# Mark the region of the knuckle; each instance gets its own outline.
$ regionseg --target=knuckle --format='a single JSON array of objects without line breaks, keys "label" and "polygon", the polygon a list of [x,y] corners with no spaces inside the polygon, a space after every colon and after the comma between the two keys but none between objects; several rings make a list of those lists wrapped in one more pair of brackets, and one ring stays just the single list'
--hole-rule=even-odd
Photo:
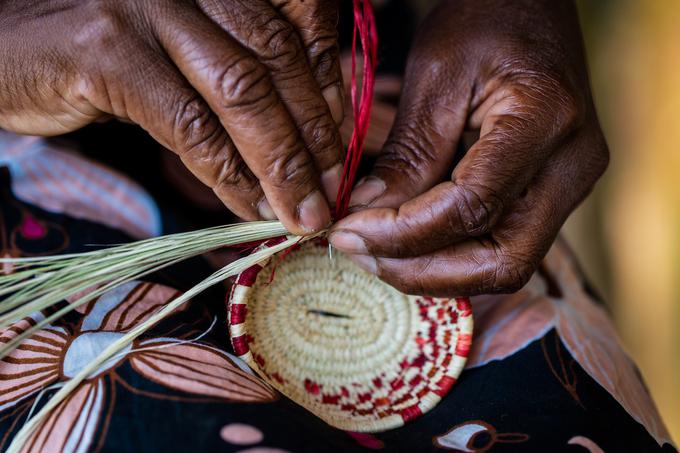
[{"label": "knuckle", "polygon": [[[398,130],[394,130],[386,142],[382,152],[375,164],[376,170],[383,170],[389,172],[393,172],[398,171],[407,179],[411,186],[420,186],[424,175],[428,173],[427,170],[436,161],[435,148],[433,144],[427,140],[428,133],[420,136],[409,129],[401,128]],[[419,171],[412,171],[417,168]]]},{"label": "knuckle", "polygon": [[337,22],[337,15],[330,14],[320,17],[308,28],[308,32],[303,34],[306,34],[305,44],[310,54],[316,56],[322,55],[323,53],[337,50],[338,31],[336,26]]},{"label": "knuckle", "polygon": [[449,215],[449,221],[452,229],[461,229],[468,236],[480,236],[488,233],[494,220],[498,214],[500,202],[487,190],[483,190],[466,186],[457,185],[458,189],[454,195],[458,197],[454,204],[455,208],[455,216]]},{"label": "knuckle", "polygon": [[314,76],[319,82],[321,90],[331,85],[342,83],[340,70],[337,65],[337,61],[339,57],[339,51],[337,50],[325,52],[312,58],[311,59],[311,65]]},{"label": "knuckle", "polygon": [[308,118],[302,123],[300,127],[302,135],[306,138],[307,145],[310,152],[314,155],[318,155],[330,149],[339,148],[339,137],[333,124],[329,119],[328,115],[324,112],[321,112]]},{"label": "knuckle", "polygon": [[[451,48],[447,49],[443,46],[427,46],[425,47],[418,47],[419,51],[410,55],[407,64],[407,72],[420,72],[423,68],[427,68],[428,79],[437,81],[450,80],[451,76],[456,72],[454,69],[455,62],[459,61],[457,57],[453,57],[449,54]],[[455,49],[459,46],[456,46],[452,49]]]},{"label": "knuckle", "polygon": [[500,255],[498,262],[492,271],[490,277],[487,281],[487,286],[484,290],[485,293],[513,293],[518,291],[524,287],[531,277],[535,269],[534,264],[528,259],[515,255]]},{"label": "knuckle", "polygon": [[301,45],[296,31],[290,23],[278,17],[272,17],[267,20],[259,27],[257,33],[252,34],[251,43],[257,51],[260,57],[265,61],[278,62],[283,66],[288,65],[303,58]]},{"label": "knuckle", "polygon": [[78,102],[86,103],[87,102],[93,103],[97,105],[101,105],[100,99],[102,98],[102,92],[101,81],[88,72],[84,71],[80,71],[75,80],[73,85],[74,89],[74,95]]},{"label": "knuckle", "polygon": [[215,78],[216,92],[220,93],[222,106],[227,109],[253,107],[257,106],[263,111],[270,107],[275,98],[272,85],[266,69],[252,57],[242,57],[227,63]]},{"label": "knuckle", "polygon": [[[403,123],[414,124],[419,124],[419,128],[421,122],[408,119],[395,126],[385,146],[386,153],[385,158],[394,158],[407,161],[411,166],[418,163],[435,161],[437,157],[436,148],[429,137],[433,136],[437,136],[436,131],[430,130],[421,130],[417,132],[410,126],[403,125]],[[414,115],[414,120],[418,118],[418,115]],[[428,125],[423,125],[424,128],[428,128]]]},{"label": "knuckle", "polygon": [[199,97],[190,97],[180,103],[175,114],[173,132],[174,130],[173,142],[179,150],[185,153],[193,153],[208,148],[213,148],[214,142],[221,134],[219,125],[214,117],[208,109],[206,104]]},{"label": "knuckle", "polygon": [[525,70],[521,75],[513,77],[512,85],[508,89],[519,110],[525,110],[529,117],[539,121],[539,125],[546,124],[551,130],[551,135],[555,137],[563,137],[584,125],[587,111],[585,97],[581,95],[578,89],[572,86],[562,78],[545,70]]},{"label": "knuckle", "polygon": [[557,131],[563,135],[571,132],[582,126],[585,121],[585,114],[586,110],[584,101],[577,97],[569,90],[562,86],[554,89],[554,94],[557,106],[555,113],[555,123]]},{"label": "knuckle", "polygon": [[319,76],[331,76],[336,78],[340,75],[337,73],[335,63],[339,57],[340,51],[337,44],[337,37],[332,38],[326,37],[319,37],[313,41],[311,46],[307,49],[309,54],[309,58],[312,71]]},{"label": "knuckle", "polygon": [[323,79],[323,84],[322,88],[333,83],[339,82],[338,78],[340,74],[336,69],[336,63],[339,58],[339,48],[337,42],[337,33],[320,33],[315,35],[307,45],[307,50],[309,62],[313,72],[318,79]]},{"label": "knuckle", "polygon": [[300,150],[297,152],[285,153],[273,153],[276,157],[265,165],[264,170],[270,185],[279,190],[291,190],[293,191],[307,187],[312,183],[312,175],[314,175],[314,170],[312,162],[305,153]]},{"label": "knuckle", "polygon": [[246,191],[256,189],[257,183],[253,178],[249,178],[248,168],[244,162],[239,158],[235,151],[229,153],[223,157],[222,163],[219,169],[215,184],[215,188],[228,187],[234,187]]}]

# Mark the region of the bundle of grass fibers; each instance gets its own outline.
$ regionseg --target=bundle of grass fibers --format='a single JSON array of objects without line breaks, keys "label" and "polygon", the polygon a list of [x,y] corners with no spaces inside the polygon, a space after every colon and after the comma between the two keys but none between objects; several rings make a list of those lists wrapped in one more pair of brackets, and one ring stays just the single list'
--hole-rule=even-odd
[{"label": "bundle of grass fibers", "polygon": [[[13,258],[0,258],[0,265],[10,265],[17,272],[0,275],[0,297],[6,297],[0,303],[0,328],[5,328],[31,314],[48,309],[57,309],[26,331],[0,347],[0,358],[4,358],[24,340],[46,325],[56,320],[83,304],[90,302],[113,288],[195,256],[223,247],[257,242],[286,235],[287,231],[279,221],[242,223],[159,237],[84,253],[45,257]],[[187,301],[208,288],[242,272],[257,263],[269,258],[277,253],[316,236],[288,236],[285,240],[271,247],[258,250],[225,266],[161,308],[149,318],[107,348],[73,378],[66,382],[34,416],[17,433],[7,451],[17,453],[48,414],[80,384],[108,360],[120,352],[135,339]]]}]

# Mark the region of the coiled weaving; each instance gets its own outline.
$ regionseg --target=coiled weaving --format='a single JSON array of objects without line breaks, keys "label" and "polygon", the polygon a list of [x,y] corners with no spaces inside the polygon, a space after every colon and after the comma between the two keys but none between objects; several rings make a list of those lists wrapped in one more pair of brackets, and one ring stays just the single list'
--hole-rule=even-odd
[{"label": "coiled weaving", "polygon": [[433,408],[451,388],[463,369],[470,347],[473,324],[469,300],[406,296],[358,267],[339,252],[330,259],[324,241],[314,240],[303,244],[282,259],[276,256],[243,272],[232,289],[229,301],[230,335],[235,352],[274,387],[333,426],[350,431],[375,432],[395,428]]}]

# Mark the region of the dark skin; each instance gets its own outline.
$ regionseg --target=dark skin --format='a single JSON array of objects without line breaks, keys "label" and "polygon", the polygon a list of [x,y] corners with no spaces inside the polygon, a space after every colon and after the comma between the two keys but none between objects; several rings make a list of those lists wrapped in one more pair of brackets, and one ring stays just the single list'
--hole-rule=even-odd
[{"label": "dark skin", "polygon": [[64,133],[109,116],[132,121],[147,130],[161,144],[177,153],[187,167],[239,216],[248,219],[279,217],[290,231],[299,234],[317,231],[330,224],[330,211],[326,199],[336,194],[341,174],[342,147],[337,125],[343,118],[342,82],[338,58],[337,31],[337,4],[327,0],[307,0],[303,3],[286,0],[48,0],[20,1],[0,0],[0,128],[24,134],[51,135]]},{"label": "dark skin", "polygon": [[[353,192],[353,213],[332,227],[329,240],[358,264],[404,292],[437,296],[458,296],[515,291],[526,283],[553,241],[566,218],[584,198],[607,166],[608,152],[592,103],[576,11],[572,2],[544,0],[444,0],[425,21],[412,47],[395,124],[372,172]],[[298,234],[320,230],[330,222],[329,201],[335,197],[342,153],[336,124],[343,117],[335,26],[337,11],[334,1],[229,0],[9,2],[0,0],[0,127],[22,133],[48,135],[70,131],[108,115],[131,120],[148,130],[158,141],[179,154],[187,167],[214,191],[227,206],[246,219],[279,217],[290,231]],[[480,137],[454,167],[456,150],[464,130],[479,130]]]},{"label": "dark skin", "polygon": [[[576,9],[572,2],[545,0],[460,0],[441,2],[424,23],[411,50],[396,122],[371,174],[355,188],[352,202],[357,212],[335,224],[329,237],[334,247],[351,254],[353,261],[403,292],[436,296],[461,296],[515,292],[526,283],[549,248],[569,214],[585,198],[608,164],[608,152],[591,98]],[[465,130],[479,130],[480,137],[453,168],[456,147]]]}]

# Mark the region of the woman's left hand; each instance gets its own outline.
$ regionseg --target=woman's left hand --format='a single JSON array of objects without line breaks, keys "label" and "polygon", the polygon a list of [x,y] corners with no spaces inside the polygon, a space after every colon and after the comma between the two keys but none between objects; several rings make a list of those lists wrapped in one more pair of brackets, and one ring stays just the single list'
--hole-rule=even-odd
[{"label": "woman's left hand", "polygon": [[[356,187],[351,203],[356,211],[333,227],[329,241],[361,266],[404,292],[437,296],[463,296],[516,291],[526,283],[549,248],[566,218],[590,191],[607,166],[608,152],[592,103],[575,6],[571,3],[545,0],[462,0],[443,2],[423,24],[410,54],[399,111],[393,129],[371,174]],[[480,131],[480,137],[455,166],[456,151],[464,129]]]}]

